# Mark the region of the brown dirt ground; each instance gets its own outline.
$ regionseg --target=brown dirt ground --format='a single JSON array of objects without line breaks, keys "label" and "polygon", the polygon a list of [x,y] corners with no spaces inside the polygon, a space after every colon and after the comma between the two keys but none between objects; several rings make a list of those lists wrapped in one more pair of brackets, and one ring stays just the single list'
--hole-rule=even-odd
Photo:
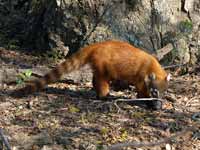
[{"label": "brown dirt ground", "polygon": [[[125,103],[121,103],[116,106],[112,101],[100,101],[95,99],[95,93],[92,89],[91,82],[73,82],[69,83],[60,82],[50,85],[42,92],[23,98],[17,99],[10,96],[8,91],[18,88],[18,85],[3,82],[6,76],[2,78],[2,82],[0,86],[0,127],[3,128],[4,133],[8,138],[9,142],[13,149],[18,150],[34,150],[45,149],[60,150],[64,149],[71,150],[100,150],[102,145],[109,145],[128,141],[141,142],[157,142],[162,139],[174,135],[188,127],[197,125],[197,122],[192,119],[194,113],[200,112],[200,73],[197,69],[195,72],[181,76],[173,76],[169,89],[165,94],[164,109],[157,111],[152,111],[136,106],[132,106]],[[200,135],[199,126],[195,130],[188,132],[178,137],[167,143],[153,147],[127,148],[125,149],[148,150],[200,150]],[[0,49],[0,70],[13,69],[17,69],[26,66],[33,68],[37,64],[43,65],[48,62],[38,57],[30,56],[26,54],[13,51],[8,51],[4,49]],[[136,94],[130,90],[117,91],[111,91],[111,95],[119,97],[134,98]]]}]

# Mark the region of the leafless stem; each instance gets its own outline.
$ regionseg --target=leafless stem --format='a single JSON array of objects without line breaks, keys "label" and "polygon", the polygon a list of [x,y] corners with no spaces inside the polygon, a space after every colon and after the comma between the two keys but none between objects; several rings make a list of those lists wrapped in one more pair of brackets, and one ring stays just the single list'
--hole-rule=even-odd
[{"label": "leafless stem", "polygon": [[7,150],[11,150],[11,148],[9,143],[7,139],[3,133],[3,130],[4,129],[0,128],[0,138],[3,142],[5,145],[7,149]]},{"label": "leafless stem", "polygon": [[109,146],[104,149],[109,150],[119,150],[125,147],[139,148],[142,147],[151,147],[160,145],[164,144],[169,143],[176,138],[185,134],[188,132],[191,132],[197,130],[197,128],[193,126],[189,127],[188,127],[182,131],[179,132],[174,135],[160,140],[155,142],[129,142],[116,144]]},{"label": "leafless stem", "polygon": [[177,64],[173,65],[165,66],[162,68],[166,69],[169,69],[183,66],[188,65],[186,64]]}]

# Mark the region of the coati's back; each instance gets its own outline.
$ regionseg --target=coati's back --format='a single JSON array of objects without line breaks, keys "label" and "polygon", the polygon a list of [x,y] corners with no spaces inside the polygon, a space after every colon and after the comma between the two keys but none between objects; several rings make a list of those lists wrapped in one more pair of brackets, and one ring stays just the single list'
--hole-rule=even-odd
[{"label": "coati's back", "polygon": [[38,80],[34,81],[23,89],[19,90],[21,94],[23,93],[32,93],[41,89],[46,85],[59,79],[63,73],[67,73],[79,68],[83,66],[84,64],[89,63],[93,70],[93,85],[99,97],[103,97],[107,95],[109,91],[109,82],[113,80],[124,80],[130,83],[135,85],[138,91],[140,97],[149,97],[149,92],[147,88],[146,81],[147,77],[152,73],[156,75],[156,87],[161,89],[167,85],[167,73],[163,70],[158,62],[154,57],[139,49],[134,47],[126,42],[116,41],[106,41],[102,42],[93,44],[81,49],[76,53],[69,58],[43,77]]},{"label": "coati's back", "polygon": [[[167,88],[169,78],[167,73],[163,70],[161,66],[155,58],[151,55],[125,42],[117,41],[106,41],[99,44],[97,49],[96,47],[91,56],[91,62],[93,66],[93,70],[95,71],[94,76],[97,76],[96,82],[98,87],[97,92],[99,89],[100,96],[105,96],[109,90],[109,86],[107,85],[108,81],[117,80],[123,80],[131,84],[135,85],[139,94],[139,97],[149,97],[150,93],[147,87],[151,82],[157,89],[162,91]],[[156,79],[152,82],[149,78],[151,74],[155,75]],[[98,80],[102,80],[100,84]]]}]

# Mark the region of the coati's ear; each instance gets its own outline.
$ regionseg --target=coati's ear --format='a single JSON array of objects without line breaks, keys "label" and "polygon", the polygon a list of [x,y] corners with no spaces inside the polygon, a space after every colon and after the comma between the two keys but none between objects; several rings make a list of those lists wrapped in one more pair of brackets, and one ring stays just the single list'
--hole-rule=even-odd
[{"label": "coati's ear", "polygon": [[150,82],[156,79],[156,77],[155,73],[150,73],[152,74],[146,75],[144,80],[146,85],[149,85]]},{"label": "coati's ear", "polygon": [[171,77],[171,74],[169,72],[168,75],[166,77],[166,81],[170,81]]}]

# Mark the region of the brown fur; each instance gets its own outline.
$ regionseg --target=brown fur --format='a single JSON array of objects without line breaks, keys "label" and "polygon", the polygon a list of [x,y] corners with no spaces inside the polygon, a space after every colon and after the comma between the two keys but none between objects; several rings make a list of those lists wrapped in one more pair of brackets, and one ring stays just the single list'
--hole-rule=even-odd
[{"label": "brown fur", "polygon": [[167,73],[163,70],[158,62],[154,57],[147,53],[125,42],[119,41],[106,41],[103,42],[92,44],[81,49],[76,53],[67,59],[62,63],[43,77],[35,81],[23,88],[17,91],[21,94],[27,94],[35,92],[40,90],[44,88],[48,84],[54,82],[60,78],[63,73],[68,73],[81,67],[85,64],[90,64],[93,70],[93,85],[96,91],[98,97],[102,97],[106,96],[109,92],[109,82],[115,80],[122,80],[127,82],[136,86],[137,91],[139,97],[149,97],[150,93],[145,79],[151,74],[153,73],[157,76],[154,83],[159,90],[165,90],[167,86]]}]

